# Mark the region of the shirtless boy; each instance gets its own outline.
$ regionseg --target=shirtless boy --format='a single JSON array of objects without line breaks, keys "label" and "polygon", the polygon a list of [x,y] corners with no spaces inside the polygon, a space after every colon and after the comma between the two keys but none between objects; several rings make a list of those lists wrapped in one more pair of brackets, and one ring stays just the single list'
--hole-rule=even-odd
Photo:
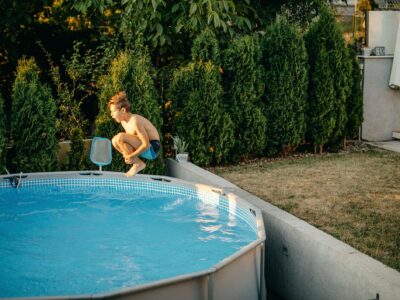
[{"label": "shirtless boy", "polygon": [[130,113],[130,104],[125,92],[119,92],[111,98],[108,104],[111,116],[114,120],[122,125],[125,131],[118,134],[112,138],[112,144],[123,156],[127,164],[132,164],[132,168],[125,174],[129,177],[135,175],[147,166],[141,158],[149,160],[154,160],[158,155],[161,147],[159,134],[156,128],[149,120],[142,116]]}]

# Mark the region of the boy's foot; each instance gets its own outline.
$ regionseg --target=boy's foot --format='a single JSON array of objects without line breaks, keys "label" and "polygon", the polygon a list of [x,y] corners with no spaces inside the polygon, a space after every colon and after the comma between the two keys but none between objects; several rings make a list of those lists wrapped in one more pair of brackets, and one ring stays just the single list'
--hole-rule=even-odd
[{"label": "boy's foot", "polygon": [[139,161],[139,162],[133,164],[129,171],[125,174],[128,177],[134,176],[135,175],[141,171],[146,167],[146,165],[143,161]]}]

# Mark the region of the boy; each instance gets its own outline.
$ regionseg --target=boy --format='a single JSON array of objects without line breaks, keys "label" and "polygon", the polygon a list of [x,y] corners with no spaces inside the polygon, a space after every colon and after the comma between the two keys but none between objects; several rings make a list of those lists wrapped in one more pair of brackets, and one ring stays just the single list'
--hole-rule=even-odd
[{"label": "boy", "polygon": [[126,174],[127,177],[133,176],[145,168],[146,164],[139,157],[149,160],[154,160],[158,155],[161,147],[159,134],[156,128],[149,120],[142,116],[130,113],[130,104],[125,92],[119,92],[111,98],[108,104],[111,116],[114,120],[122,125],[125,131],[118,134],[112,138],[112,144],[123,156],[127,164],[132,164],[132,166]]}]

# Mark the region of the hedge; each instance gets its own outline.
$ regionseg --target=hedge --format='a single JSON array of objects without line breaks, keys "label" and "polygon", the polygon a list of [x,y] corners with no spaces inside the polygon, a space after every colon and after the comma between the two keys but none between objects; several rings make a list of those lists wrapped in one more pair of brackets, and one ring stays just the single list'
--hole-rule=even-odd
[{"label": "hedge", "polygon": [[14,146],[13,171],[36,172],[53,171],[57,169],[57,164],[58,142],[56,138],[56,104],[48,87],[40,82],[39,75],[40,71],[33,58],[27,59],[23,58],[19,60],[15,80],[12,89],[12,114],[11,123],[12,137],[14,141]]},{"label": "hedge", "polygon": [[[198,61],[190,64],[175,71],[168,92],[168,97],[175,105],[176,115],[176,127],[178,136],[188,143],[188,149],[192,161],[197,164],[203,166],[219,164],[227,162],[234,144],[233,124],[229,114],[225,111],[222,101],[223,90],[220,81],[220,74],[218,68],[210,61],[206,62]],[[176,105],[178,103],[182,105]]]},{"label": "hedge", "polygon": [[206,29],[198,35],[195,39],[193,43],[192,50],[192,61],[200,61],[198,60],[205,61],[211,60],[216,66],[220,65],[220,51],[218,41],[213,31]]},{"label": "hedge", "polygon": [[[133,50],[126,50],[120,53],[113,61],[110,67],[109,74],[103,78],[102,88],[99,99],[99,108],[100,112],[96,120],[96,135],[104,137],[111,138],[124,129],[111,118],[107,105],[110,98],[119,91],[125,91],[131,103],[131,112],[135,114],[139,114],[145,117],[151,121],[159,131],[161,136],[162,115],[157,93],[153,80],[153,72],[149,56],[147,52],[144,48],[138,46]],[[161,174],[164,172],[164,164],[161,158],[154,161],[148,161],[144,173]],[[116,171],[125,171],[128,167],[119,153],[113,150],[113,161],[110,167],[104,167]]]},{"label": "hedge", "polygon": [[362,77],[359,66],[355,51],[349,48],[349,57],[351,61],[352,67],[351,85],[349,97],[347,98],[346,105],[347,116],[346,133],[347,138],[353,138],[359,136],[359,129],[362,123],[363,119],[363,105],[362,88],[361,84],[362,80]]},{"label": "hedge", "polygon": [[4,101],[2,96],[0,93],[0,174],[6,173],[5,169],[6,157],[7,140],[6,137],[6,118],[4,112]]},{"label": "hedge", "polygon": [[[309,116],[308,129],[309,137],[312,143],[322,151],[323,145],[330,141],[337,144],[345,137],[345,129],[347,121],[346,108],[346,100],[350,94],[351,78],[351,65],[343,37],[339,29],[334,16],[328,8],[324,8],[318,20],[312,24],[305,37],[306,45],[309,57],[310,73],[310,81],[308,93],[309,95]],[[321,131],[317,133],[314,126],[318,126]],[[332,81],[332,84],[326,82],[326,80]],[[325,87],[326,91],[322,91]]]},{"label": "hedge", "polygon": [[270,155],[274,155],[281,152],[285,154],[289,151],[294,150],[298,145],[304,141],[306,128],[305,115],[305,110],[307,102],[307,87],[308,83],[307,62],[307,54],[303,39],[298,28],[290,24],[285,18],[278,18],[278,20],[268,28],[263,41],[263,61],[266,72],[265,78],[266,84],[264,99],[265,102],[264,111],[267,120],[266,133],[266,153]]},{"label": "hedge", "polygon": [[261,98],[264,92],[265,85],[264,80],[264,69],[261,63],[262,52],[259,38],[255,35],[249,35],[234,39],[228,48],[223,54],[223,78],[226,94],[224,98],[224,102],[231,117],[234,125],[234,138],[235,144],[230,158],[233,162],[244,158],[257,156],[263,152],[265,145],[265,141],[266,119],[261,108]]}]

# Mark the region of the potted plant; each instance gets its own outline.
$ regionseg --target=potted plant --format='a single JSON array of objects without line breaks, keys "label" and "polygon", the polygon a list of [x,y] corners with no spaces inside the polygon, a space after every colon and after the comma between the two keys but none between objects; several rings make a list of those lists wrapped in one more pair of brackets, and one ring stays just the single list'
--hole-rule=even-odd
[{"label": "potted plant", "polygon": [[188,153],[186,152],[188,145],[186,142],[177,135],[173,137],[174,145],[173,149],[174,148],[176,152],[176,160],[179,162],[188,162]]}]

